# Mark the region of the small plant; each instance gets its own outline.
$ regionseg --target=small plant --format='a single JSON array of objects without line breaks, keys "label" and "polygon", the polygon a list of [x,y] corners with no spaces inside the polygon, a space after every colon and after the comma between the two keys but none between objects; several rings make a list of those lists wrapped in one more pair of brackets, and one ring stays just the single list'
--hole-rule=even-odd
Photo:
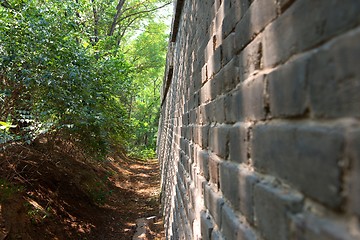
[{"label": "small plant", "polygon": [[47,218],[51,216],[50,213],[52,210],[53,209],[49,206],[45,209],[41,206],[35,201],[29,198],[28,197],[26,204],[25,202],[25,207],[27,207],[27,214],[30,218],[31,223],[34,224],[40,223],[44,221]]},{"label": "small plant", "polygon": [[3,202],[8,200],[17,193],[22,191],[25,189],[21,186],[19,186],[9,183],[7,180],[0,178],[0,202]]}]

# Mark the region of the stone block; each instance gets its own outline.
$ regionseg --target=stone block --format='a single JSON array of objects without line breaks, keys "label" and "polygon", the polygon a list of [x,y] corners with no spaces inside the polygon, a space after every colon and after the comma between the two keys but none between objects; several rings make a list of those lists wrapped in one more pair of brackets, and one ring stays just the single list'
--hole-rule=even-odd
[{"label": "stone block", "polygon": [[269,240],[286,240],[290,239],[290,227],[288,215],[291,213],[296,213],[302,210],[303,200],[301,195],[292,193],[287,190],[283,189],[275,188],[272,186],[266,184],[260,183],[255,186],[254,195],[254,201],[255,215],[256,221],[255,223],[261,235],[265,238]]},{"label": "stone block", "polygon": [[265,109],[265,82],[264,75],[260,75],[252,80],[245,83],[241,86],[243,101],[243,118],[251,120],[261,120],[265,119],[266,114]]},{"label": "stone block", "polygon": [[262,39],[262,35],[259,35],[247,46],[243,50],[240,54],[238,58],[238,62],[240,71],[239,72],[240,76],[240,81],[244,81],[258,72],[263,66]]},{"label": "stone block", "polygon": [[209,103],[205,105],[205,114],[207,117],[209,123],[210,123],[215,121],[215,117],[214,102],[209,102]]},{"label": "stone block", "polygon": [[290,7],[292,3],[293,3],[297,0],[276,0],[276,3],[278,7],[278,11],[279,13],[283,13],[286,9]]},{"label": "stone block", "polygon": [[209,158],[209,172],[210,182],[213,184],[218,188],[219,188],[219,166],[221,161],[217,156],[211,155]]},{"label": "stone block", "polygon": [[[281,15],[271,24],[265,30],[264,53],[264,63],[265,67],[271,67],[284,62],[291,56],[297,53],[305,51],[314,47],[326,41],[339,34],[355,27],[360,23],[360,15],[358,14],[360,10],[360,2],[356,0],[335,0],[330,2],[327,0],[312,1],[314,0],[304,0],[302,1],[295,1],[290,8]],[[306,13],[306,20],[304,20],[304,13]]]},{"label": "stone block", "polygon": [[207,185],[205,186],[204,195],[204,202],[205,206],[209,211],[209,212],[214,220],[214,221],[219,228],[221,225],[221,218],[222,220],[221,214],[222,208],[224,204],[224,201],[219,193],[213,191],[211,187]]},{"label": "stone block", "polygon": [[252,174],[244,170],[240,169],[239,165],[229,162],[222,162],[220,165],[220,187],[223,194],[226,199],[230,202],[233,209],[242,213],[246,218],[249,223],[254,223],[253,206],[253,192],[254,186],[259,180]]},{"label": "stone block", "polygon": [[310,102],[313,115],[318,118],[360,117],[360,70],[358,62],[360,54],[360,28],[358,30],[345,34],[322,48],[310,59],[308,67],[308,78],[310,98]]},{"label": "stone block", "polygon": [[207,71],[207,64],[206,64],[202,67],[201,72],[201,77],[202,83],[204,83],[208,80]]},{"label": "stone block", "polygon": [[215,126],[210,128],[209,140],[209,144],[210,150],[221,158],[226,159],[228,155],[228,134],[230,127],[226,125],[217,125]]},{"label": "stone block", "polygon": [[212,98],[211,93],[212,84],[211,81],[209,81],[205,83],[200,90],[200,99],[201,103],[205,103],[209,102]]},{"label": "stone block", "polygon": [[359,218],[360,216],[360,162],[360,129],[353,129],[349,134],[348,140],[349,148],[349,156],[351,163],[353,167],[350,176],[349,196],[350,198],[350,213],[355,213]]},{"label": "stone block", "polygon": [[304,122],[306,123],[291,123],[259,124],[253,127],[253,131],[251,155],[256,170],[261,172],[279,177],[285,180],[310,197],[325,204],[330,207],[335,208],[339,207],[342,201],[341,190],[341,170],[339,166],[339,162],[343,156],[344,140],[342,129],[338,127]]},{"label": "stone block", "polygon": [[220,231],[216,230],[214,230],[212,231],[211,240],[224,240],[224,238],[221,234]]},{"label": "stone block", "polygon": [[224,82],[223,71],[219,71],[221,72],[217,73],[211,81],[212,85],[211,88],[211,93],[212,99],[214,99],[218,96],[222,94],[224,89]]},{"label": "stone block", "polygon": [[222,64],[225,65],[235,56],[235,33],[231,33],[223,40],[222,49]]},{"label": "stone block", "polygon": [[291,117],[303,115],[305,111],[307,106],[306,73],[306,65],[308,62],[308,57],[300,57],[293,61],[289,62],[270,73],[267,77],[268,81],[268,90],[270,109],[270,113],[272,117]]},{"label": "stone block", "polygon": [[239,58],[235,57],[233,58],[225,65],[221,71],[224,84],[224,89],[223,91],[224,93],[233,90],[240,81],[240,70],[238,66],[238,59]]},{"label": "stone block", "polygon": [[220,70],[221,66],[221,47],[220,47],[215,50],[214,51],[213,55],[210,56],[208,61],[207,64],[207,75],[210,80],[213,76],[215,74]]},{"label": "stone block", "polygon": [[234,123],[244,118],[243,111],[243,104],[244,102],[242,92],[239,88],[227,95],[226,94],[225,101],[225,114],[226,122],[229,123]]},{"label": "stone block", "polygon": [[201,214],[201,233],[202,239],[208,239],[210,240],[212,232],[214,228],[214,226],[210,216],[204,211],[202,211]]},{"label": "stone block", "polygon": [[225,239],[244,240],[255,240],[256,236],[250,228],[242,224],[236,216],[230,207],[226,204],[224,204],[222,211],[222,223],[221,228],[223,236],[224,234]]},{"label": "stone block", "polygon": [[349,231],[348,226],[344,223],[338,221],[336,222],[329,219],[319,217],[314,215],[310,213],[302,213],[291,216],[292,239],[296,239],[317,240],[351,240],[358,239],[359,236],[351,235],[351,231]]},{"label": "stone block", "polygon": [[247,162],[248,146],[248,129],[246,125],[242,123],[238,123],[232,127],[229,133],[229,160],[235,162],[240,163]]},{"label": "stone block", "polygon": [[208,146],[209,130],[210,129],[209,125],[205,125],[200,127],[200,141],[199,145],[203,148],[206,148]]},{"label": "stone block", "polygon": [[235,30],[235,46],[236,52],[241,51],[245,46],[249,44],[254,37],[262,31],[269,23],[275,19],[277,14],[276,8],[275,1],[259,0],[255,0],[250,6],[246,12],[243,17],[237,24]]},{"label": "stone block", "polygon": [[209,174],[209,168],[208,163],[209,165],[209,155],[207,151],[205,150],[200,150],[197,154],[198,165],[200,169],[200,172],[208,181],[210,177]]},{"label": "stone block", "polygon": [[223,97],[219,97],[221,98],[217,98],[214,102],[215,117],[215,121],[218,123],[224,123],[225,121],[225,98]]}]

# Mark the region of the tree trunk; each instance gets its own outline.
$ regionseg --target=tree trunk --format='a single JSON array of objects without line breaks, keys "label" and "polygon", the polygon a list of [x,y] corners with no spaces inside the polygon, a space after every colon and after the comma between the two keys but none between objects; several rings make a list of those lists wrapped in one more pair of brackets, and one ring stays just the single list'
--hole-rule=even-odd
[{"label": "tree trunk", "polygon": [[99,19],[97,9],[95,4],[95,0],[91,0],[93,13],[94,23],[94,39],[93,39],[96,44],[99,40],[99,34],[98,29]]},{"label": "tree trunk", "polygon": [[125,2],[125,0],[119,0],[118,4],[116,8],[117,11],[115,15],[114,16],[113,21],[110,28],[108,35],[108,36],[112,36],[114,33],[117,23],[118,20],[121,15],[121,13],[123,6]]}]

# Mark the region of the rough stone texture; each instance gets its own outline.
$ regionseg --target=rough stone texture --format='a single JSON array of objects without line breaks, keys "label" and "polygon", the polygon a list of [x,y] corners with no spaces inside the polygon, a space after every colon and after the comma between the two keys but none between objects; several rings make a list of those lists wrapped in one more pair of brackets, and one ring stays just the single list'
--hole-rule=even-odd
[{"label": "rough stone texture", "polygon": [[354,167],[351,174],[350,187],[349,187],[351,195],[350,196],[350,205],[351,207],[350,212],[355,212],[360,218],[360,173],[360,128],[358,128],[350,133],[349,140],[350,158]]},{"label": "rough stone texture", "polygon": [[360,46],[359,42],[360,34],[360,29],[349,33],[333,41],[322,48],[310,59],[308,73],[308,79],[310,90],[310,100],[313,113],[316,117],[336,118],[337,117],[360,117],[360,97],[359,93],[360,87],[360,70],[359,66]]},{"label": "rough stone texture", "polygon": [[214,226],[213,227],[213,222],[211,221],[211,217],[205,212],[201,212],[201,234],[204,240],[205,239],[210,239]]},{"label": "rough stone texture", "polygon": [[[292,236],[290,236],[294,239],[321,240],[347,240],[354,239],[349,232],[349,227],[340,222],[340,224],[329,219],[318,217],[310,213],[302,213],[295,215],[291,216],[291,220]],[[357,240],[360,236],[360,233],[355,234]]]},{"label": "rough stone texture", "polygon": [[292,194],[283,189],[275,188],[269,185],[261,183],[255,186],[254,197],[254,203],[256,220],[256,224],[262,234],[261,235],[267,239],[272,240],[286,240],[290,238],[290,228],[289,223],[288,214],[292,213],[296,213],[302,210],[302,197],[298,195]]},{"label": "rough stone texture", "polygon": [[162,191],[161,198],[167,239],[262,239],[266,240],[299,239],[360,239],[360,75],[359,59],[360,53],[360,0],[236,0],[182,1],[176,0],[175,11],[161,101],[161,114],[159,124],[158,153],[162,174]]},{"label": "rough stone texture", "polygon": [[229,134],[229,159],[234,162],[240,163],[248,161],[247,160],[247,156],[248,146],[247,142],[248,134],[248,129],[246,125],[241,123],[235,125],[230,129]]},{"label": "rough stone texture", "polygon": [[[287,124],[274,124],[258,125],[253,128],[252,153],[255,168],[264,173],[274,175],[287,181],[296,186],[311,197],[316,199],[330,206],[335,208],[339,206],[341,202],[341,196],[340,192],[341,188],[339,162],[342,156],[344,148],[344,139],[341,130],[334,126],[310,125],[306,123]],[[313,183],[309,184],[309,179],[314,179]]]},{"label": "rough stone texture", "polygon": [[222,225],[221,229],[226,239],[247,240],[254,240],[256,239],[255,235],[250,228],[249,228],[241,223],[234,213],[230,207],[225,204],[223,208],[222,215]]},{"label": "rough stone texture", "polygon": [[269,97],[270,111],[273,117],[299,116],[303,115],[305,111],[307,106],[306,91],[306,67],[308,62],[306,57],[300,57],[295,60],[285,64],[272,72],[268,75]]}]

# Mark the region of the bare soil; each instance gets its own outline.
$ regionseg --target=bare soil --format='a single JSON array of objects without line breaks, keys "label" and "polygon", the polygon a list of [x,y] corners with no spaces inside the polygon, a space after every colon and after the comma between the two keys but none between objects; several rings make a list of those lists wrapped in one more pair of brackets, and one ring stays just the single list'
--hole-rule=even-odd
[{"label": "bare soil", "polygon": [[118,154],[101,161],[90,160],[71,144],[60,141],[50,143],[44,138],[31,145],[13,145],[0,152],[0,240],[6,239],[61,240],[75,239],[92,240],[107,240],[132,239],[136,228],[136,219],[144,217],[156,216],[157,220],[150,230],[146,239],[164,239],[163,227],[159,213],[160,176],[157,160],[151,160],[145,161],[127,158],[124,154]]}]

